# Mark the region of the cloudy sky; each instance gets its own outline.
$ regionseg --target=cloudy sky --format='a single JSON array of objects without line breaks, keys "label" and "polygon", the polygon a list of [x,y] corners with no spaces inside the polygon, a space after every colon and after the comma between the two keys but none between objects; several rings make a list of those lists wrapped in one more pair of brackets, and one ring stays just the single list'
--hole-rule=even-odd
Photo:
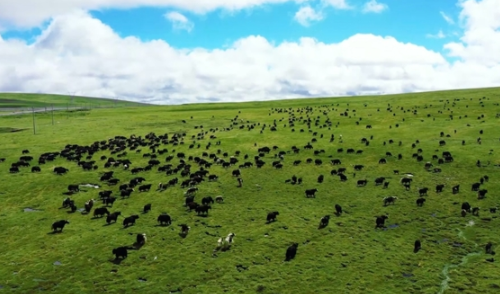
[{"label": "cloudy sky", "polygon": [[0,92],[24,92],[70,94],[112,98],[162,104],[174,104],[200,102],[265,100],[285,98],[394,93],[446,89],[500,86],[500,0],[42,0],[0,0]]}]

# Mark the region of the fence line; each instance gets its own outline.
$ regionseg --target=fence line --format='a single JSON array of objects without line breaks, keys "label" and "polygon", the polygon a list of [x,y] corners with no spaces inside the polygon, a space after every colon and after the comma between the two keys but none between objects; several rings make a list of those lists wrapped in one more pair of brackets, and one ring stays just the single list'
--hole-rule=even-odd
[{"label": "fence line", "polygon": [[[69,113],[75,111],[98,109],[115,108],[125,108],[141,106],[140,104],[136,105],[120,104],[107,104],[103,105],[97,104],[74,104],[70,106],[69,104],[65,106],[58,105],[56,106],[52,105],[33,107],[0,108],[0,119],[3,117],[7,118],[10,117],[22,117],[26,118],[26,123],[28,120],[32,121],[33,134],[36,135],[38,127],[39,126],[55,125],[54,116],[56,112],[58,119],[64,114],[69,119],[72,115]],[[42,122],[37,119],[37,113],[41,114],[45,118],[51,122]]]},{"label": "fence line", "polygon": [[121,108],[130,107],[135,107],[140,106],[140,104],[136,105],[107,104],[103,105],[99,104],[76,104],[63,106],[65,105],[49,105],[30,107],[0,107],[0,116],[5,115],[10,115],[37,112],[62,111],[93,109]]}]

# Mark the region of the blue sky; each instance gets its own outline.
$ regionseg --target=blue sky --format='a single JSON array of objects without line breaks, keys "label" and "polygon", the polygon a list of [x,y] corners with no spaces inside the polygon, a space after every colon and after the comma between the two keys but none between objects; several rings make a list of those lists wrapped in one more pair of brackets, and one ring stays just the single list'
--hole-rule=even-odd
[{"label": "blue sky", "polygon": [[[267,4],[255,8],[231,13],[220,9],[201,15],[187,11],[166,8],[144,7],[128,9],[102,9],[90,11],[93,16],[109,26],[122,37],[135,36],[145,41],[161,39],[178,48],[189,48],[200,47],[212,49],[222,47],[248,35],[259,35],[278,43],[285,41],[297,41],[300,37],[309,36],[326,43],[339,42],[357,33],[367,33],[392,36],[402,42],[409,42],[422,45],[432,50],[441,51],[445,43],[457,38],[456,34],[461,28],[456,24],[459,8],[456,1],[451,0],[427,1],[382,0],[377,2],[387,5],[388,8],[378,13],[363,13],[362,8],[367,1],[352,0],[348,3],[356,8],[345,10],[338,10],[332,7],[320,9],[325,16],[323,20],[315,22],[306,27],[294,20],[294,16],[298,9],[304,5],[291,2],[280,4]],[[1,34],[4,39],[21,38],[31,43],[44,27],[42,24],[39,28],[11,30]],[[165,13],[177,11],[185,16],[195,25],[192,30],[173,29],[171,24],[165,17]],[[451,24],[445,20],[443,13],[456,22]],[[312,1],[311,8],[320,7],[320,3]],[[439,31],[443,32],[444,36],[437,39]]]},{"label": "blue sky", "polygon": [[169,104],[221,101],[249,101],[304,97],[380,94],[500,86],[500,0],[189,0],[21,0],[1,0],[0,5],[0,92],[35,92],[82,95]]}]

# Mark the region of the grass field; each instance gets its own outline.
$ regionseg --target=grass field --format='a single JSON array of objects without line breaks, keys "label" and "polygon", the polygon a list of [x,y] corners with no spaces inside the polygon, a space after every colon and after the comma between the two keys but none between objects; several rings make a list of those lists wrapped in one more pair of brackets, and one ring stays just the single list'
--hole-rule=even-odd
[{"label": "grass field", "polygon": [[[499,145],[500,88],[368,97],[288,100],[268,102],[205,104],[178,106],[151,106],[99,109],[69,113],[62,111],[55,112],[53,126],[51,113],[36,113],[37,133],[33,135],[31,115],[0,117],[0,158],[7,158],[0,166],[0,239],[0,289],[22,293],[46,292],[63,293],[131,293],[135,291],[151,293],[495,293],[500,288],[499,261],[488,262],[484,249],[486,243],[500,244],[498,211],[490,214],[489,207],[498,207]],[[222,195],[225,203],[214,203],[207,217],[198,216],[184,207],[184,190],[178,185],[156,193],[156,186],[176,177],[185,180],[178,174],[168,176],[156,168],[134,175],[122,168],[105,168],[101,156],[110,156],[110,151],[101,151],[93,155],[99,170],[86,171],[62,157],[41,166],[41,173],[31,173],[28,166],[16,174],[9,173],[10,164],[18,161],[23,149],[29,149],[35,166],[41,153],[62,151],[67,144],[87,145],[116,136],[144,136],[151,132],[162,134],[186,133],[183,145],[161,145],[169,151],[157,157],[164,166],[166,156],[184,152],[188,156],[202,156],[202,152],[219,153],[241,151],[238,164],[227,169],[215,164],[208,171],[220,177],[216,182],[201,182],[195,201],[200,202],[202,197]],[[106,227],[106,220],[60,208],[69,184],[100,183],[101,189],[89,188],[71,196],[79,209],[91,198],[98,199],[98,191],[112,189],[116,195],[119,187],[99,182],[100,174],[111,169],[122,184],[139,175],[154,186],[150,192],[133,192],[129,199],[118,199],[109,211],[121,211],[123,216],[140,215],[135,225],[123,230],[121,221]],[[253,162],[259,147],[280,147],[262,158],[266,163],[262,168],[241,168],[243,187],[239,188],[231,172],[246,161]],[[136,233],[147,233],[148,243],[138,250],[130,250],[128,258],[119,263],[114,261],[113,248],[134,244]],[[232,249],[212,256],[218,237],[236,233]],[[149,159],[142,156],[150,149],[142,146],[142,153],[126,150],[133,167],[145,167]],[[470,186],[486,174],[491,179],[480,187],[489,190],[485,199],[479,201]],[[301,152],[285,154],[281,171],[272,167],[275,152],[291,150],[296,145]],[[481,208],[479,216],[460,216],[463,201]],[[50,234],[52,222],[66,218],[70,222],[61,234]],[[157,227],[156,217],[165,211],[174,218],[171,226]],[[286,248],[295,242],[299,243],[296,259],[284,263]],[[420,208],[415,204],[420,187],[430,187],[426,203]],[[443,151],[452,152],[455,161],[439,165],[432,157],[435,153],[440,159]],[[399,182],[405,172],[414,173],[411,189],[407,192]],[[387,229],[375,229],[375,216],[388,213]],[[345,166],[348,180],[343,182],[329,171]],[[276,222],[266,225],[266,214],[274,209],[280,212]],[[386,190],[373,184],[376,177],[385,177],[390,184]],[[440,174],[426,171],[423,164],[428,161],[443,170]],[[51,172],[56,165],[70,169],[66,175],[58,176]],[[333,216],[326,228],[318,229],[319,220],[325,215]],[[392,194],[398,197],[394,205],[383,206],[383,198]],[[179,223],[192,227],[187,237],[181,239]],[[304,179],[301,185],[285,183],[293,174]],[[317,188],[316,198],[306,198],[304,190]],[[340,204],[345,212],[340,216],[334,216],[334,204]],[[420,147],[423,151],[423,162],[411,157]],[[422,243],[422,250],[414,254],[413,245],[418,238]],[[433,190],[437,184],[446,184],[444,192],[438,194]],[[305,163],[308,158],[322,159],[323,165]],[[152,212],[140,213],[146,203],[152,203]],[[345,154],[348,148],[363,150],[362,154]],[[368,179],[367,187],[356,187],[359,179]],[[452,194],[450,187],[461,184],[459,194]],[[315,137],[312,151],[302,148]],[[330,159],[341,159],[341,166],[331,166]],[[203,131],[208,133],[200,140],[190,139]],[[353,171],[354,164],[365,165],[362,171]],[[188,162],[193,172],[200,168],[193,162]],[[320,173],[326,177],[323,183],[316,182]],[[291,117],[296,117],[293,128],[288,124]],[[277,131],[268,130],[275,120]],[[387,158],[387,164],[378,164],[380,158]],[[446,146],[439,147],[439,140],[446,140]],[[171,163],[175,166],[180,162],[176,156]],[[316,155],[312,152],[322,149],[326,152]],[[311,118],[310,129],[304,121]],[[292,165],[295,160],[303,161],[297,166]],[[367,137],[369,146],[360,142]],[[39,211],[25,212],[28,207]]]},{"label": "grass field", "polygon": [[0,93],[0,109],[18,108],[37,107],[53,107],[57,108],[78,107],[92,108],[107,107],[119,107],[137,105],[141,105],[141,104],[132,102],[115,100],[111,99],[97,98],[83,97],[67,95],[41,94],[10,93],[9,93]]}]

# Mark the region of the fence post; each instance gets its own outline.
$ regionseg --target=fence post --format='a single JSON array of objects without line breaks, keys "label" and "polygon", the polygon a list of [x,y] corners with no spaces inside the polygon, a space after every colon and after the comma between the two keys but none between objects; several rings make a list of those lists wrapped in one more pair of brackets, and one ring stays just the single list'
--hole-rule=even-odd
[{"label": "fence post", "polygon": [[34,134],[36,134],[36,130],[35,119],[35,112],[33,106],[32,108],[33,124],[33,130]]}]

